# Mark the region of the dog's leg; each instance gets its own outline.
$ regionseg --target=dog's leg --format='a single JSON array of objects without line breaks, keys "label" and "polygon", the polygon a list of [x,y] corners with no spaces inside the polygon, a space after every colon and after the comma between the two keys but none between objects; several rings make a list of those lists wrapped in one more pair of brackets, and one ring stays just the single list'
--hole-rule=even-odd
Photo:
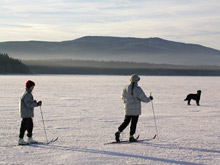
[{"label": "dog's leg", "polygon": [[191,99],[188,99],[188,105],[192,105],[190,103]]},{"label": "dog's leg", "polygon": [[196,100],[197,106],[200,106],[199,101],[200,100]]}]

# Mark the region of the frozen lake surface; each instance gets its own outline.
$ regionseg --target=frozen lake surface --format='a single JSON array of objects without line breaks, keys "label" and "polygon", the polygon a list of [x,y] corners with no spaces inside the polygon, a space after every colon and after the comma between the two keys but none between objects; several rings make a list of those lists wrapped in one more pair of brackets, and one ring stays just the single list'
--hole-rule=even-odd
[{"label": "frozen lake surface", "polygon": [[[146,142],[126,144],[103,145],[103,144],[114,140],[114,134],[124,118],[123,102],[120,97],[122,89],[129,83],[130,76],[85,76],[75,75],[71,76],[67,75],[58,76],[54,75],[23,75],[21,76],[0,76],[0,137],[1,141],[0,154],[0,164],[112,164],[220,164],[220,77],[167,77],[141,76],[141,80],[139,84],[148,96],[152,92],[154,99],[154,105],[159,135],[159,139]],[[42,108],[44,116],[47,133],[49,139],[59,136],[59,140],[53,144],[47,145],[38,145],[6,147],[8,145],[17,144],[20,124],[21,120],[19,116],[18,108],[19,98],[23,91],[27,80],[33,80],[36,84],[33,94],[35,99],[44,101]],[[140,139],[149,138],[153,137],[156,132],[151,104],[142,103],[142,114],[139,120],[136,135],[140,134]],[[33,138],[39,141],[45,141],[45,137],[39,107],[35,109]],[[197,106],[193,100],[191,106],[187,106],[186,102],[183,101],[188,93],[196,93],[198,89],[202,90],[202,94],[200,102],[201,106]],[[123,140],[129,139],[129,127],[123,132]]]}]

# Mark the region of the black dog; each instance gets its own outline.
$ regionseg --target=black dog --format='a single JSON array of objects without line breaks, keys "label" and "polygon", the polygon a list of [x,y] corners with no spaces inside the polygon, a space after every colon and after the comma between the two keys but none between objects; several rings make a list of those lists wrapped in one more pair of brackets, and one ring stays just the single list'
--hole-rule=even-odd
[{"label": "black dog", "polygon": [[186,99],[183,101],[188,101],[188,105],[190,105],[190,103],[191,99],[195,100],[197,104],[197,106],[200,106],[199,102],[200,100],[201,94],[201,90],[199,90],[198,89],[197,94],[191,94],[187,95]]}]

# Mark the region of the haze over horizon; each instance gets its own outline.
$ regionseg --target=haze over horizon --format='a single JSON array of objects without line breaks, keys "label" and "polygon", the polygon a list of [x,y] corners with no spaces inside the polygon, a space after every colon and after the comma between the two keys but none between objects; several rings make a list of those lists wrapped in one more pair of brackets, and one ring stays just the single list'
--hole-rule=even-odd
[{"label": "haze over horizon", "polygon": [[71,40],[86,36],[106,36],[129,37],[146,38],[153,37],[157,37],[180,42],[198,44],[220,50],[220,27],[220,1],[214,0],[207,1],[203,0],[188,0],[184,1],[164,0],[159,0],[155,1],[151,0],[144,1],[144,0],[133,1],[129,0],[119,0],[121,1],[111,0],[104,1],[98,0],[86,1],[74,0],[37,0],[39,1],[15,0],[10,1],[4,0],[0,0],[0,12],[1,16],[0,21],[0,27],[1,35],[0,42],[9,41],[25,41],[29,40],[52,41],[58,41]]}]

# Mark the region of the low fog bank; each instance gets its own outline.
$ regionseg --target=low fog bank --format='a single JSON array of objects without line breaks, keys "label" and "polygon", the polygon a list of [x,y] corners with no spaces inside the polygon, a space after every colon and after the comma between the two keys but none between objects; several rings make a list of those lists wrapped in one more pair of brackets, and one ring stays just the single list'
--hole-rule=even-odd
[{"label": "low fog bank", "polygon": [[144,63],[126,62],[107,61],[103,61],[73,60],[23,60],[23,62],[31,68],[32,72],[39,74],[96,74],[119,75],[127,75],[135,73],[143,75],[181,75],[204,76],[220,76],[220,66],[210,66],[206,65],[192,66],[177,65],[159,64]]}]

